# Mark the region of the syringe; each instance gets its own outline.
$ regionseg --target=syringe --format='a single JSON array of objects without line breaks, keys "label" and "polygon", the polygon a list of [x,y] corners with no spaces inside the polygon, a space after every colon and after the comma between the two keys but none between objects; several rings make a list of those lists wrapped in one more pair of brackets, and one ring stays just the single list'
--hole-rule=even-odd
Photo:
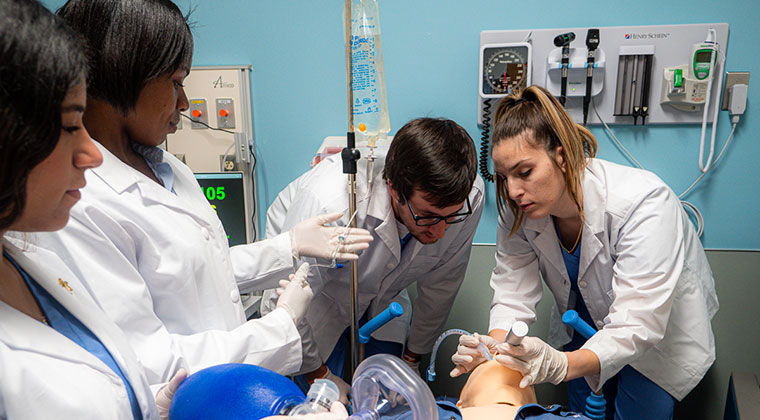
[{"label": "syringe", "polygon": [[300,283],[302,287],[305,287],[308,283],[307,279],[310,267],[309,263],[305,262],[304,261],[295,274],[293,281],[296,281]]}]

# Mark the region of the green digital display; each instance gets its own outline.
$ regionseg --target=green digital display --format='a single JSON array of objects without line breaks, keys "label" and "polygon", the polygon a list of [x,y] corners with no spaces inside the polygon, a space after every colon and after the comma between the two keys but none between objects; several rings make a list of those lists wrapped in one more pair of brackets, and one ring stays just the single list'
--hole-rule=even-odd
[{"label": "green digital display", "polygon": [[243,176],[242,172],[220,172],[218,173],[196,173],[195,176],[204,195],[216,212],[226,232],[230,247],[231,246],[247,243],[247,217],[245,205],[245,192]]}]

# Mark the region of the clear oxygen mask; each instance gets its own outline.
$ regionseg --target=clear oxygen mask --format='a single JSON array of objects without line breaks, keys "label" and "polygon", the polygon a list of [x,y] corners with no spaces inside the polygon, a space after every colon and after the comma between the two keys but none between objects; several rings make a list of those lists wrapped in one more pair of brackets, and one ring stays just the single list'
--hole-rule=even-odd
[{"label": "clear oxygen mask", "polygon": [[399,358],[386,354],[377,354],[366,359],[358,366],[353,378],[351,390],[354,414],[348,419],[357,420],[364,420],[377,419],[383,414],[390,411],[400,405],[411,410],[414,420],[438,420],[438,413],[436,403],[430,390],[418,375]]}]

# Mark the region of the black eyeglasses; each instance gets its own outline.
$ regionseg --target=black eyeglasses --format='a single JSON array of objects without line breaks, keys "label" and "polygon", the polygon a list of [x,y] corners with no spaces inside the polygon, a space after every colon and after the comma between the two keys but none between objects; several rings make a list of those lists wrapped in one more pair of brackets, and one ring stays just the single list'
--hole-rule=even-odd
[{"label": "black eyeglasses", "polygon": [[409,200],[403,197],[406,202],[408,207],[417,226],[430,226],[435,225],[442,221],[443,221],[447,224],[454,224],[462,222],[472,213],[469,197],[466,200],[466,212],[455,213],[447,216],[425,216],[421,217],[416,215],[410,204]]}]

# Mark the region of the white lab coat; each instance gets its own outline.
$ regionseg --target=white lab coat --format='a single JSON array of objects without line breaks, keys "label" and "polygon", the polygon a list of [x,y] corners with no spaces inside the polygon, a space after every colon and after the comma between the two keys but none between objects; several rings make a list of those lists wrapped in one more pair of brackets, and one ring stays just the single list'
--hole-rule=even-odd
[{"label": "white lab coat", "polygon": [[[0,419],[114,419],[133,420],[132,412],[125,385],[119,376],[99,359],[60,333],[0,301]],[[141,366],[122,332],[101,311],[75,276],[53,253],[7,238],[2,245],[19,265],[73,315],[95,334],[108,350],[132,386],[141,409],[143,418],[147,420],[159,418],[154,397],[149,387]],[[58,282],[63,280],[71,288],[70,292]]]},{"label": "white lab coat", "polygon": [[[374,238],[369,249],[362,252],[358,261],[359,266],[358,317],[368,309],[370,318],[377,315],[393,301],[400,303],[405,311],[404,315],[391,321],[372,335],[377,339],[405,344],[412,352],[423,353],[429,352],[437,335],[442,328],[464,277],[474,236],[484,205],[483,181],[478,177],[469,195],[473,214],[463,223],[450,225],[444,237],[434,244],[424,245],[412,238],[402,251],[388,187],[382,176],[385,150],[377,150],[378,159],[375,163],[371,195],[367,193],[366,158],[358,161],[357,186],[357,227],[369,230]],[[339,155],[329,157],[294,181],[278,195],[267,214],[267,236],[275,235],[291,228],[301,220],[323,213],[344,212],[344,217],[335,224],[344,227],[348,222],[347,176],[342,172],[342,162]],[[350,323],[349,285],[351,280],[351,270],[348,264],[342,269],[318,268],[310,272],[309,281],[314,292],[314,298],[306,315],[307,324],[299,325],[304,345],[304,357],[303,372],[312,371],[328,358],[340,336]],[[413,317],[406,288],[416,281],[418,290]],[[272,292],[265,293],[265,309],[272,306]],[[328,260],[319,260],[318,264],[329,264]]]},{"label": "white lab coat", "polygon": [[[594,390],[625,366],[630,365],[680,401],[699,382],[715,359],[715,347],[710,322],[718,307],[712,274],[702,246],[678,199],[668,187],[652,173],[590,158],[583,182],[583,204],[585,218],[582,233],[578,285],[598,332],[582,347],[592,351],[600,358],[601,374],[586,379]],[[568,311],[570,284],[552,218],[527,219],[514,235],[507,239],[513,218],[510,211],[505,223],[499,222],[496,264],[491,280],[494,296],[491,309],[489,329],[508,329],[516,319],[532,323],[542,292],[540,273],[556,300],[548,342],[558,347],[570,341],[569,330],[560,324],[558,314]]]},{"label": "white lab coat", "polygon": [[[279,309],[266,317],[246,322],[236,281],[246,285],[275,274],[284,279],[293,266],[287,234],[268,242],[238,246],[231,253],[221,222],[203,195],[191,171],[170,154],[164,152],[164,158],[173,168],[175,194],[122,162],[101,145],[95,142],[103,155],[103,165],[86,173],[87,185],[82,191],[82,199],[73,207],[68,225],[59,232],[37,234],[39,244],[54,250],[84,282],[104,311],[123,329],[147,371],[148,380],[153,384],[169,381],[181,366],[190,373],[215,364],[234,362],[257,364],[287,375],[293,372],[301,365],[300,337],[295,326],[285,310]],[[279,242],[280,246],[271,246],[271,242]]]}]

